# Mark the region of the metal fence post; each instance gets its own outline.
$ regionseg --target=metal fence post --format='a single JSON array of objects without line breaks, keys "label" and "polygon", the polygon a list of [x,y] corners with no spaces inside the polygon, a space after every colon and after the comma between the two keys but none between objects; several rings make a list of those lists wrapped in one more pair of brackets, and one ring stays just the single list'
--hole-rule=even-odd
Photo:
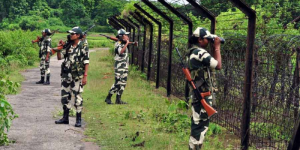
[{"label": "metal fence post", "polygon": [[148,0],[142,0],[142,2],[143,2],[154,11],[157,13],[167,21],[168,21],[170,25],[169,30],[169,53],[168,70],[167,87],[167,96],[170,96],[171,92],[171,70],[172,60],[173,38],[173,20],[170,18],[164,13],[155,6]]},{"label": "metal fence post", "polygon": [[[140,19],[135,13],[131,12],[130,13],[133,17],[134,19],[135,17],[135,21],[136,20],[141,24],[144,26],[144,32],[143,39],[142,54],[144,54],[146,43],[146,28],[147,30],[146,24],[142,21]],[[142,60],[141,64],[140,68],[141,66],[141,71],[144,72],[144,56],[142,56]],[[138,56],[139,58],[139,55]]]},{"label": "metal fence post", "polygon": [[147,22],[146,22],[141,18],[137,12],[134,12],[133,15],[137,18],[134,18],[144,25],[144,33],[143,40],[144,38],[143,43],[142,59],[141,70],[143,73],[144,71],[144,66],[145,62],[144,64],[145,57],[144,55],[146,50],[146,46],[147,32]]},{"label": "metal fence post", "polygon": [[[298,114],[297,113],[298,119],[298,121],[296,121],[294,129],[294,133],[293,136],[290,141],[288,146],[287,150],[299,150],[300,148],[300,115]],[[296,76],[297,86],[299,85],[300,71],[300,47],[298,48],[296,48],[297,53],[296,68],[295,73],[297,74]],[[299,89],[298,92],[296,89],[297,94],[299,93]],[[297,109],[299,108],[294,108]]]},{"label": "metal fence post", "polygon": [[158,25],[158,41],[157,45],[158,43],[157,54],[157,66],[156,71],[157,69],[156,80],[156,88],[159,88],[160,74],[160,59],[161,43],[161,36],[162,26],[161,22],[160,22],[148,13],[138,5],[136,4],[134,4],[135,7],[145,15],[153,21]]},{"label": "metal fence post", "polygon": [[253,72],[254,52],[254,47],[256,24],[256,12],[253,10],[243,2],[239,0],[230,0],[231,4],[232,3],[244,13],[248,16],[248,24],[247,39],[246,60],[245,80],[244,85],[244,97],[243,110],[243,114],[241,128],[242,129],[241,134],[241,149],[244,150],[248,150],[249,146],[250,130],[250,121],[251,113],[250,106],[251,108],[252,88]]},{"label": "metal fence post", "polygon": [[[140,40],[140,26],[134,22],[134,21],[129,18],[127,18],[128,21],[137,27],[137,40],[138,44]],[[137,65],[137,61],[135,64],[134,61],[134,51],[133,49],[132,56],[132,60],[133,64]],[[138,48],[139,47],[134,48],[137,50]]]},{"label": "metal fence post", "polygon": [[[139,12],[135,12],[136,15],[142,19],[142,21],[143,21],[147,24],[149,25],[150,29],[150,34],[149,49],[148,63],[147,70],[147,80],[151,79],[150,78],[151,68],[151,59],[153,48],[153,24],[148,20],[142,16]],[[145,54],[145,53],[144,51],[143,58]]]},{"label": "metal fence post", "polygon": [[121,25],[111,17],[108,19],[114,24],[118,27],[116,28],[120,28],[118,30],[124,27],[121,26],[123,25]]}]

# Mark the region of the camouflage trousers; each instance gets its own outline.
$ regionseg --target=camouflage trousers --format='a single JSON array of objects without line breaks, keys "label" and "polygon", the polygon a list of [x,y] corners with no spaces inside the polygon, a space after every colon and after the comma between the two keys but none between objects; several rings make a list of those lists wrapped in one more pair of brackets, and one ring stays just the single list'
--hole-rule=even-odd
[{"label": "camouflage trousers", "polygon": [[125,88],[127,82],[128,70],[129,69],[123,69],[117,68],[119,69],[115,69],[115,82],[112,86],[109,92],[111,94],[117,93],[117,95],[122,95],[123,92]]},{"label": "camouflage trousers", "polygon": [[66,79],[62,78],[61,87],[61,102],[64,107],[64,105],[69,109],[71,109],[71,106],[70,101],[74,99],[74,105],[76,109],[76,112],[79,113],[82,111],[82,105],[83,101],[82,94],[83,90],[82,81],[80,80],[76,81],[71,78]]},{"label": "camouflage trousers", "polygon": [[44,77],[46,73],[46,76],[50,76],[50,67],[49,69],[50,63],[50,57],[47,62],[45,59],[46,59],[46,55],[42,55],[40,63],[40,66],[41,76]]},{"label": "camouflage trousers", "polygon": [[[194,103],[192,104],[192,108],[191,127],[191,132],[189,142],[189,146],[190,150],[197,150],[197,147],[202,145],[205,137],[205,135],[208,130],[209,123],[209,119],[207,114],[200,101],[196,102],[198,103]],[[210,105],[212,105],[212,96],[209,96],[205,98],[206,102]]]}]

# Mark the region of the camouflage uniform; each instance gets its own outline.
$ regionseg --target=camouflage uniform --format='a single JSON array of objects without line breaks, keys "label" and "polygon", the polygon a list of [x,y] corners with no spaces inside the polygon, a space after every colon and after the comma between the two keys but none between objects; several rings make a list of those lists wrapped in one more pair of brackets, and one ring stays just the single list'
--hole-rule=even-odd
[{"label": "camouflage uniform", "polygon": [[61,99],[62,105],[69,109],[71,108],[70,101],[72,99],[76,100],[74,105],[77,113],[81,113],[83,100],[81,95],[83,91],[82,80],[85,70],[85,64],[89,64],[89,49],[86,42],[79,41],[78,45],[75,47],[71,46],[65,50],[61,51],[64,57],[64,62],[62,63],[61,78],[62,85],[61,94],[62,98]]},{"label": "camouflage uniform", "polygon": [[42,41],[38,43],[40,48],[40,59],[41,57],[40,65],[41,77],[44,77],[46,73],[47,77],[50,77],[50,67],[49,69],[50,61],[50,57],[47,62],[46,59],[46,57],[48,52],[51,53],[51,38],[49,36],[45,36],[47,37],[44,37]]},{"label": "camouflage uniform", "polygon": [[[189,61],[189,65],[193,79],[195,82],[196,87],[198,88],[200,92],[205,92],[209,91],[210,87],[210,82],[208,72],[209,69],[215,69],[218,63],[205,49],[199,47],[194,45],[190,50]],[[206,131],[207,132],[209,124],[209,119],[207,114],[205,110],[200,101],[196,99],[196,97],[193,93],[191,96],[193,101],[192,104],[192,115],[191,120],[192,124],[191,125],[191,133],[189,141],[189,146],[191,150],[198,149],[195,147],[203,145],[202,144],[205,136]],[[209,105],[212,105],[212,96],[209,96],[204,98]]]},{"label": "camouflage uniform", "polygon": [[126,48],[125,52],[122,54],[120,54],[121,51],[125,44],[124,44],[119,41],[115,43],[115,58],[114,56],[115,63],[114,67],[115,71],[115,82],[112,86],[109,92],[111,94],[117,93],[117,95],[121,96],[125,88],[127,80],[128,72],[129,61],[128,54],[128,48]]}]

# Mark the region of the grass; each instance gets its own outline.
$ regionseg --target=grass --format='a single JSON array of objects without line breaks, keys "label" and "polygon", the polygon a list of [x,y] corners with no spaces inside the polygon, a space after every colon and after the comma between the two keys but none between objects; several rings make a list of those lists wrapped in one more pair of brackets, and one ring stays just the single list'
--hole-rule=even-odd
[{"label": "grass", "polygon": [[[104,150],[115,149],[113,150],[124,149],[128,150],[141,149],[158,150],[162,149],[175,150],[188,149],[188,142],[190,129],[189,125],[190,119],[185,117],[191,114],[190,110],[186,111],[181,109],[172,110],[171,108],[177,105],[179,101],[176,97],[166,98],[164,88],[155,89],[154,84],[145,80],[142,74],[131,67],[126,88],[122,97],[123,100],[130,104],[124,105],[106,105],[104,100],[110,88],[114,81],[113,64],[113,57],[108,50],[102,50],[90,54],[90,61],[88,81],[83,93],[84,103],[83,117],[87,124],[85,132],[87,136],[86,141],[96,142]],[[211,123],[208,133],[203,146],[203,150],[217,150],[232,149],[238,147],[239,143],[239,139],[231,133],[227,131],[223,128],[215,124]],[[179,117],[183,117],[183,120],[175,121]],[[115,94],[112,100],[115,101]],[[171,119],[171,122],[165,121]]]}]

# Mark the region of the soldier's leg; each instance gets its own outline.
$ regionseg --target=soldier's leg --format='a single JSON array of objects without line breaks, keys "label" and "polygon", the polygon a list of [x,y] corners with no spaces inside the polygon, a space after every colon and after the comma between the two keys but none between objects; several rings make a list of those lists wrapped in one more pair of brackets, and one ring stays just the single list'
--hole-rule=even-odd
[{"label": "soldier's leg", "polygon": [[69,111],[71,108],[71,106],[69,102],[70,102],[71,94],[71,85],[70,87],[71,81],[66,79],[62,79],[61,86],[61,102],[63,106],[64,113],[63,114],[63,118],[57,121],[54,122],[57,124],[69,124]]},{"label": "soldier's leg", "polygon": [[125,71],[120,74],[120,82],[119,80],[118,84],[120,87],[120,88],[117,93],[116,102],[116,104],[125,104],[127,103],[121,100],[121,95],[122,95],[124,90],[126,86],[128,74],[128,70],[126,69]]},{"label": "soldier's leg", "polygon": [[74,105],[76,109],[76,122],[75,127],[81,127],[81,118],[82,106],[83,100],[82,95],[83,89],[82,82],[81,80],[77,81],[75,81],[73,80],[71,84],[72,91],[75,101]]},{"label": "soldier's leg", "polygon": [[[190,150],[197,150],[201,149],[205,136],[206,133],[208,129],[209,123],[209,119],[207,114],[200,102],[197,103],[192,105],[192,109],[191,128],[191,133],[189,141],[189,146]],[[206,98],[207,103],[211,105],[212,105],[212,97],[210,96]]]},{"label": "soldier's leg", "polygon": [[119,84],[118,86],[118,82],[120,81],[120,74],[118,70],[119,69],[115,69],[115,83],[114,83],[109,91],[109,92],[105,100],[106,103],[109,104],[114,104],[111,102],[111,98],[114,93],[119,92],[117,91],[121,88]]},{"label": "soldier's leg", "polygon": [[45,85],[49,85],[50,83],[50,57],[48,61],[45,61],[45,67],[46,81],[44,84]]},{"label": "soldier's leg", "polygon": [[43,84],[44,83],[45,73],[45,58],[44,54],[41,58],[40,65],[41,76],[41,80],[35,83],[38,84]]}]

